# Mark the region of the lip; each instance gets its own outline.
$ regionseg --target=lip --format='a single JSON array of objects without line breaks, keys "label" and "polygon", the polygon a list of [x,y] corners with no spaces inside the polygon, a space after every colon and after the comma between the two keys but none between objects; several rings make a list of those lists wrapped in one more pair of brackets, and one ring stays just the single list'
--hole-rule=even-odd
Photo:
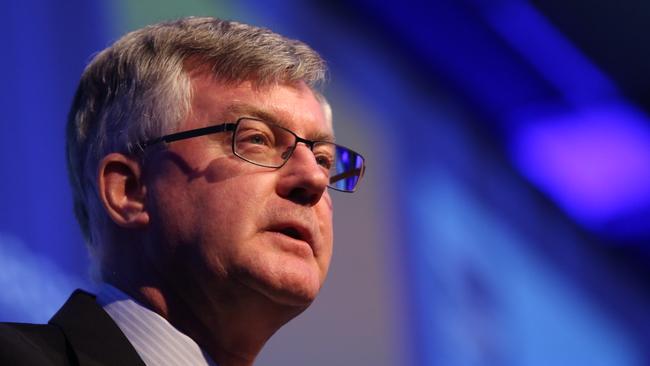
[{"label": "lip", "polygon": [[289,238],[293,240],[301,241],[307,243],[312,249],[312,251],[315,251],[314,244],[314,236],[312,232],[307,225],[297,222],[283,222],[281,223],[274,224],[267,228],[267,231],[280,234]]}]

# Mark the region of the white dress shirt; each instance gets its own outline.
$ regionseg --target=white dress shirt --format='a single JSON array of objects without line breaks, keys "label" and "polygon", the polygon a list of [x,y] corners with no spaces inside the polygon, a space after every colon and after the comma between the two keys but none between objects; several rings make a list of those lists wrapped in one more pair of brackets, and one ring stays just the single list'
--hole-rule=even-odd
[{"label": "white dress shirt", "polygon": [[215,362],[190,338],[178,330],[163,317],[142,305],[118,289],[108,284],[103,284],[97,296],[97,301],[115,322],[128,339],[147,366],[176,366],[181,365],[204,366],[217,366]]}]

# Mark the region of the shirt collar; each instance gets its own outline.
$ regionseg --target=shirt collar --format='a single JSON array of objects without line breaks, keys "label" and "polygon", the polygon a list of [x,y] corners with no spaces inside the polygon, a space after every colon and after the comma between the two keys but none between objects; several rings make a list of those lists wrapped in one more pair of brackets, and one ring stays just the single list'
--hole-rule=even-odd
[{"label": "shirt collar", "polygon": [[183,365],[210,366],[217,366],[215,362],[189,337],[177,329],[161,316],[138,302],[120,290],[109,284],[103,283],[97,296],[97,301],[115,322],[133,346],[146,365],[168,366]]}]

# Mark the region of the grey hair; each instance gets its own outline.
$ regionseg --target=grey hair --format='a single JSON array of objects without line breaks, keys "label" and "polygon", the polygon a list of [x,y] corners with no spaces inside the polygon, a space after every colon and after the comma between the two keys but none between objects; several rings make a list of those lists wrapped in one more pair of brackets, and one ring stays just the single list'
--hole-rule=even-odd
[{"label": "grey hair", "polygon": [[83,72],[68,117],[66,132],[66,151],[69,177],[72,187],[75,213],[85,239],[92,249],[96,233],[96,223],[105,218],[96,185],[97,167],[102,158],[112,152],[135,153],[139,142],[173,131],[190,111],[191,93],[189,68],[205,69],[218,80],[228,83],[251,81],[256,87],[303,81],[311,87],[326,112],[329,108],[326,99],[315,90],[326,78],[326,67],[324,61],[315,51],[302,42],[286,38],[267,29],[208,17],[189,17],[174,21],[155,24],[129,33],[95,56]]}]

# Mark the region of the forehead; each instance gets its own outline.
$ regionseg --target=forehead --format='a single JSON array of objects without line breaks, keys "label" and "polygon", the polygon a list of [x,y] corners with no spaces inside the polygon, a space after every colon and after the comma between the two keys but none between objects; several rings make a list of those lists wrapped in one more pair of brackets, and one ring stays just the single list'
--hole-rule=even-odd
[{"label": "forehead", "polygon": [[261,118],[280,125],[292,130],[300,136],[314,140],[334,140],[331,122],[326,116],[323,104],[316,97],[313,91],[303,82],[265,86],[259,87],[248,81],[235,84],[221,82],[208,75],[193,75],[191,79],[192,91],[190,119],[188,118],[185,128],[198,128],[213,124],[232,122],[241,117],[246,116]]}]

